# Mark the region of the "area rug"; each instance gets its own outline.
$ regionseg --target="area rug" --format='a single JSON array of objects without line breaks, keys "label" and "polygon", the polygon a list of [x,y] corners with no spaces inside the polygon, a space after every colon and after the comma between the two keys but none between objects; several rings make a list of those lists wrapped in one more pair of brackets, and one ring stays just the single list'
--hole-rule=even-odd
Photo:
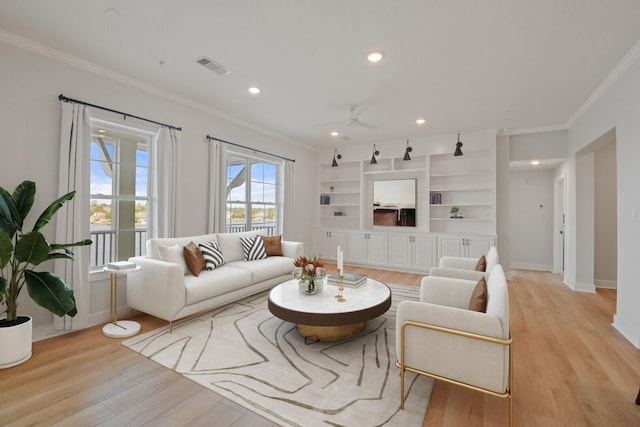
[{"label": "area rug", "polygon": [[166,327],[124,341],[123,345],[143,355],[262,416],[279,425],[294,426],[421,426],[432,387],[432,380],[406,373],[406,401],[404,410],[399,409],[400,393],[399,369],[395,366],[395,315],[397,304],[406,299],[418,300],[418,288],[391,284],[393,305],[386,314],[368,322],[360,335],[350,339],[331,343],[307,342],[297,332],[293,324],[274,317],[267,309],[267,293],[263,293],[183,321],[174,322],[172,334]]}]

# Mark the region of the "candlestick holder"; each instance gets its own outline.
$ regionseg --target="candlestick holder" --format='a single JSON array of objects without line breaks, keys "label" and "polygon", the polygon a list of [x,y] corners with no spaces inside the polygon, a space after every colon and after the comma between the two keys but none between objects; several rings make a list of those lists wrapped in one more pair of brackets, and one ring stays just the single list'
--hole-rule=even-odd
[{"label": "candlestick holder", "polygon": [[343,295],[344,288],[343,285],[343,275],[342,271],[338,268],[338,278],[337,283],[338,289],[338,293],[335,297],[338,302],[345,302],[346,300]]}]

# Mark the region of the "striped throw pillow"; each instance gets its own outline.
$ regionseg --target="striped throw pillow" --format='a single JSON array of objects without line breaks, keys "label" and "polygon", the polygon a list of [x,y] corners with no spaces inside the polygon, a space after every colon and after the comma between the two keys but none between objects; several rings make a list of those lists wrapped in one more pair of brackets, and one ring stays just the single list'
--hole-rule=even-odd
[{"label": "striped throw pillow", "polygon": [[262,238],[259,236],[254,237],[246,238],[240,237],[243,249],[245,261],[249,261],[263,259],[267,258],[267,255]]},{"label": "striped throw pillow", "polygon": [[212,270],[224,264],[224,258],[222,252],[219,247],[217,242],[213,241],[208,243],[199,244],[198,246],[205,260],[206,270]]}]

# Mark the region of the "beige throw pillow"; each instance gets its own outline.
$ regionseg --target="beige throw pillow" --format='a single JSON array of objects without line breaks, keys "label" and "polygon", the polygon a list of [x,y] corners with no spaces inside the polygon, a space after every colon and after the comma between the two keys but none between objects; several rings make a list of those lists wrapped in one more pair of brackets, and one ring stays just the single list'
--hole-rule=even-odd
[{"label": "beige throw pillow", "polygon": [[468,309],[479,312],[486,312],[487,303],[487,299],[488,299],[486,282],[483,276],[477,283],[473,290],[470,300],[469,304]]}]

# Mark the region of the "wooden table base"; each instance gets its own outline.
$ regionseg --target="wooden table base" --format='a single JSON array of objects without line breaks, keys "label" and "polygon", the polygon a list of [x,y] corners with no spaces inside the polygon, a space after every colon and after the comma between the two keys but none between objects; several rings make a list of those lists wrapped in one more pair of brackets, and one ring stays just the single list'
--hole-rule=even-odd
[{"label": "wooden table base", "polygon": [[322,341],[337,341],[350,338],[359,334],[363,330],[365,322],[360,322],[352,324],[336,326],[313,326],[296,324],[296,329],[300,335],[306,338]]}]

